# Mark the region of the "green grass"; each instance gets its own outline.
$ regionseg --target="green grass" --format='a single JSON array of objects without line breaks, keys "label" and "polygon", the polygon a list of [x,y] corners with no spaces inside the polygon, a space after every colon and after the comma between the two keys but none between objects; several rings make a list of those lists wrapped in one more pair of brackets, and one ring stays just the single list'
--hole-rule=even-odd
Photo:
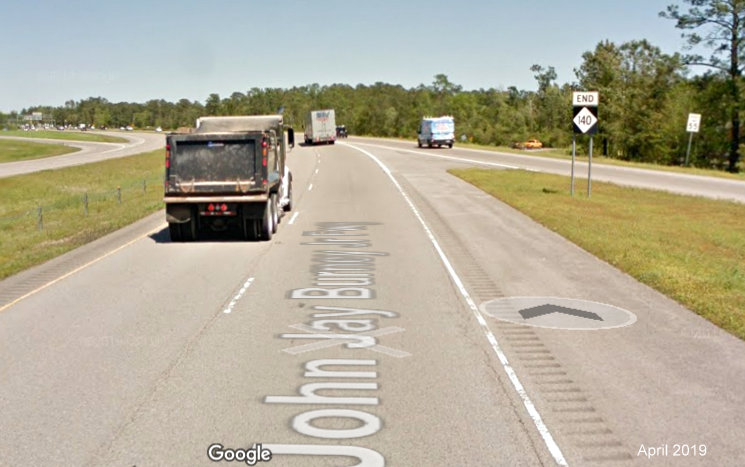
[{"label": "green grass", "polygon": [[[714,177],[738,180],[745,180],[745,159],[741,159],[739,164],[740,172],[734,174],[719,170],[692,167],[670,166],[648,163],[627,161],[599,156],[594,153],[598,151],[597,145],[593,155],[593,163],[661,171]],[[454,143],[454,148],[476,149],[481,150],[527,156],[549,158],[567,160],[571,160],[570,148],[546,148],[539,150],[523,150],[505,146],[499,146],[487,145],[458,141]],[[416,140],[400,137],[386,137],[403,142],[412,142],[416,146]],[[577,155],[576,161],[588,162],[588,157]],[[378,138],[373,136],[357,135],[363,137]]]},{"label": "green grass", "polygon": [[[79,166],[0,179],[0,279],[41,263],[118,229],[162,208],[163,190],[163,150]],[[84,198],[87,193],[89,214],[85,213]],[[117,186],[121,188],[121,204],[118,200]],[[41,206],[41,226],[39,222],[39,206]]]},{"label": "green grass", "polygon": [[[604,157],[594,154],[593,157],[593,163],[618,166],[670,172],[706,176],[739,180],[745,180],[745,168],[744,161],[739,162],[742,169],[739,173],[733,173],[717,170],[692,167],[670,166],[649,163],[625,161],[612,158]],[[470,143],[455,143],[460,147],[522,155],[529,156],[550,158],[566,160],[571,160],[570,149],[552,148],[548,148],[540,150],[524,150],[507,147],[482,145]],[[576,156],[577,161],[588,162],[588,156]]]},{"label": "green grass", "polygon": [[745,339],[745,220],[745,204],[712,200],[594,182],[592,197],[586,199],[584,183],[577,183],[574,199],[569,196],[569,178],[561,176],[521,171],[507,171],[476,169],[455,169],[450,172],[509,204],[593,254],[661,292],[741,339]]},{"label": "green grass", "polygon": [[0,139],[0,163],[20,161],[56,156],[78,151],[77,148],[54,144],[45,144],[26,141]]},{"label": "green grass", "polygon": [[51,139],[55,139],[75,141],[96,142],[126,143],[128,140],[120,137],[110,136],[92,132],[80,132],[67,130],[63,131],[48,130],[36,131],[10,130],[12,131],[0,131],[0,136],[10,136],[32,138]]}]

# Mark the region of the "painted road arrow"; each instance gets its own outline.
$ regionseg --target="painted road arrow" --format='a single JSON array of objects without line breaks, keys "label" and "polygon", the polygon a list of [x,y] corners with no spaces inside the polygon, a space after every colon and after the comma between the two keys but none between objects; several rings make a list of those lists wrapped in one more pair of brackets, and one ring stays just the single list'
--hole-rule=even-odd
[{"label": "painted road arrow", "polygon": [[547,304],[525,309],[519,311],[519,314],[526,320],[554,313],[559,313],[592,320],[603,321],[603,319],[596,313],[569,308],[548,304]]}]

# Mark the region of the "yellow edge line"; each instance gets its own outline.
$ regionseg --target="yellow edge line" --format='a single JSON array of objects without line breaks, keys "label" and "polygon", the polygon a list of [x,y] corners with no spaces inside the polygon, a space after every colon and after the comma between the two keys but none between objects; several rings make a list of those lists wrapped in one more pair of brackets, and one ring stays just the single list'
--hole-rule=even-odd
[{"label": "yellow edge line", "polygon": [[144,238],[163,229],[164,225],[162,225],[157,228],[150,231],[110,251],[99,257],[94,259],[83,265],[63,275],[44,284],[9,303],[0,307],[0,312],[2,312],[23,300],[43,290],[52,285],[65,279],[111,255],[118,252]]}]

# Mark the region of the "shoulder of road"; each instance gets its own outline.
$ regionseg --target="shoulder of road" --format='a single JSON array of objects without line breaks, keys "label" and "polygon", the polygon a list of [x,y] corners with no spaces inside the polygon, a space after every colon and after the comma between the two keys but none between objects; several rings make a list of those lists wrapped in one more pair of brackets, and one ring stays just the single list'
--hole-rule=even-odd
[{"label": "shoulder of road", "polygon": [[[599,165],[661,173],[669,173],[699,177],[708,177],[728,179],[745,182],[745,172],[735,173],[735,174],[719,170],[694,167],[670,166],[648,163],[628,161],[595,155],[593,159],[593,165]],[[565,149],[559,148],[547,148],[535,150],[515,149],[506,147],[488,146],[469,143],[456,143],[453,149],[483,153],[491,153],[504,156],[521,157],[527,157],[537,159],[553,160],[567,162],[571,161],[571,154],[567,154]],[[415,140],[401,138],[382,138],[362,136],[350,136],[351,140],[358,139],[365,139],[379,141],[388,141],[398,143],[411,143],[416,146]],[[589,158],[585,155],[576,155],[576,161],[585,163]]]}]

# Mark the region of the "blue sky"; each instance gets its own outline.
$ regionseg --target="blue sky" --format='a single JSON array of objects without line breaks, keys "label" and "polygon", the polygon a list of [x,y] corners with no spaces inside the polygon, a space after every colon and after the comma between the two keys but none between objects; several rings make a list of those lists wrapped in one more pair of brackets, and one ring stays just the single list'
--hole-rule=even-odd
[{"label": "blue sky", "polygon": [[111,2],[106,0],[24,1],[10,0],[3,5],[0,22],[4,42],[0,59],[0,111],[20,110],[33,105],[63,105],[66,100],[102,96],[113,102],[140,102],[160,98],[173,101],[183,98],[204,102],[211,92],[225,96],[255,88],[302,86],[308,84],[372,84],[379,81],[411,87],[432,82],[435,74],[442,73],[466,89],[518,87],[531,90],[536,88],[530,65],[555,66],[560,84],[577,80],[572,70],[580,65],[582,52],[592,50],[599,41],[607,39],[619,43],[635,39],[646,39],[667,53],[681,52],[683,42],[672,21],[659,18],[657,13],[676,0],[533,0],[376,1],[332,0],[152,1],[130,0]]}]

